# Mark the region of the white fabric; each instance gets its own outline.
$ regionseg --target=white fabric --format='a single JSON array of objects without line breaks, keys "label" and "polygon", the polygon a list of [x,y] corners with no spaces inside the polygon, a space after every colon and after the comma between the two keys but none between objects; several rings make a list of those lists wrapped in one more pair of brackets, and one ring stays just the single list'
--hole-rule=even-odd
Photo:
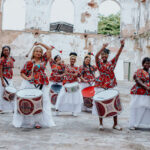
[{"label": "white fabric", "polygon": [[150,96],[142,95],[131,95],[130,111],[129,127],[132,128],[132,127],[141,128],[150,128]]},{"label": "white fabric", "polygon": [[[93,104],[92,113],[93,115],[97,115],[98,117],[98,114],[96,106],[94,99],[93,100]],[[97,88],[96,86],[95,91],[95,95],[100,92],[104,91],[106,89],[101,88]],[[116,87],[112,88],[109,88],[113,90],[114,88],[114,90],[118,90],[118,88]]]},{"label": "white fabric", "polygon": [[[2,86],[1,79],[0,80],[0,110],[2,110],[4,112],[13,112],[14,110],[14,101],[5,101],[7,100],[3,99],[4,87]],[[13,84],[12,79],[8,79],[6,78],[9,84],[9,86],[10,86],[13,87]],[[6,84],[5,82],[6,86],[8,86],[7,84]]]},{"label": "white fabric", "polygon": [[[64,86],[63,86],[57,98],[56,106],[56,110],[57,109],[60,111],[68,112],[72,112],[77,114],[81,112],[81,108],[83,103],[83,99],[80,87],[79,90],[76,91],[71,93],[66,92]],[[69,84],[71,83],[66,83]]]},{"label": "white fabric", "polygon": [[[19,114],[17,110],[17,102],[15,102],[15,110],[13,118],[13,125],[16,127],[31,128],[35,127],[36,124],[40,125],[42,127],[48,127],[55,126],[55,124],[52,117],[51,108],[50,100],[49,95],[49,84],[48,86],[44,85],[42,89],[43,95],[43,111],[42,113],[31,116],[24,116]],[[28,81],[24,80],[23,81],[21,85],[20,89],[31,88],[35,88],[35,86],[34,85],[29,83]]]}]

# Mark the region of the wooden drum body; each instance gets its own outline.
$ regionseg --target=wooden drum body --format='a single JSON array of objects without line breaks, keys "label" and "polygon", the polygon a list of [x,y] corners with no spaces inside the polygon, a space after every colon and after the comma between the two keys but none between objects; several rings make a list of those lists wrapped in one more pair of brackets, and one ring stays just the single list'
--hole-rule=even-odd
[{"label": "wooden drum body", "polygon": [[83,98],[84,102],[84,106],[86,106],[88,108],[92,108],[93,104],[93,97],[95,93],[94,86],[89,86],[91,87],[84,88],[82,91]]}]

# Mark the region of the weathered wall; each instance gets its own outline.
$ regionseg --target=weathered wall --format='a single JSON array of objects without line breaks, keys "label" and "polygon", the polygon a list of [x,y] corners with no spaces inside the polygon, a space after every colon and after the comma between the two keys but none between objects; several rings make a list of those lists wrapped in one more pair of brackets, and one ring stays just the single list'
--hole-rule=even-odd
[{"label": "weathered wall", "polygon": [[[102,2],[107,0],[72,0],[75,10],[74,33],[51,33],[47,31],[49,30],[50,18],[51,6],[54,0],[25,0],[26,4],[26,27],[25,31],[1,31],[1,21],[0,24],[0,46],[7,44],[12,47],[12,55],[16,57],[16,68],[18,72],[23,63],[26,61],[25,55],[32,46],[35,41],[39,41],[43,42],[48,45],[52,44],[58,49],[63,49],[62,58],[68,63],[68,54],[72,51],[76,51],[78,54],[78,64],[82,64],[83,58],[90,48],[94,54],[99,50],[103,43],[112,41],[113,39],[117,39],[108,46],[112,51],[111,57],[113,57],[118,49],[120,45],[118,37],[110,37],[94,34],[87,34],[87,37],[85,37],[85,31],[93,33],[97,32],[98,17],[98,12],[99,6]],[[146,56],[150,56],[150,9],[148,9],[150,5],[150,1],[148,0],[142,3],[140,0],[114,0],[120,5],[121,9],[121,35],[126,38],[126,45],[124,50],[120,58],[124,62],[131,62],[131,76],[136,69],[141,66],[141,62],[142,58]],[[34,35],[35,32],[39,32],[40,36],[36,38]],[[0,9],[0,19],[2,19],[2,9]],[[31,27],[37,28],[40,30],[32,30]],[[53,55],[55,55],[59,52],[55,51],[54,50]],[[92,46],[90,47],[88,46],[91,41]],[[92,61],[94,64],[94,56]],[[1,5],[2,0],[0,0]],[[127,68],[125,71],[129,70]],[[2,5],[0,8],[3,8]]]}]

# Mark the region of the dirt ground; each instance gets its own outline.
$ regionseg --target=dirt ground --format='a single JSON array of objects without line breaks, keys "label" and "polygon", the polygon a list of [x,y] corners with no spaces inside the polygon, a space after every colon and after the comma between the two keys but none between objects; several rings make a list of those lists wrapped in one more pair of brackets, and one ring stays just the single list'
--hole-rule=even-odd
[{"label": "dirt ground", "polygon": [[[24,128],[17,129],[12,126],[12,118],[13,114],[9,113],[0,115],[0,150],[35,150],[33,149],[40,150],[112,150],[110,149],[117,150],[150,150],[150,134],[149,130],[143,131],[145,130],[138,130],[132,131],[128,129],[129,109],[129,104],[130,100],[129,91],[133,83],[131,83],[126,81],[118,82],[118,85],[124,109],[119,117],[119,124],[123,127],[123,131],[117,131],[112,129],[113,122],[112,118],[104,119],[104,127],[105,127],[104,131],[98,131],[98,118],[90,113],[82,112],[78,117],[74,117],[67,113],[63,113],[59,116],[53,115],[56,125],[55,127],[49,128],[44,128],[39,130],[35,129],[22,129]],[[15,77],[13,81],[18,88],[21,81],[20,77]],[[55,114],[54,110],[52,114]]]}]

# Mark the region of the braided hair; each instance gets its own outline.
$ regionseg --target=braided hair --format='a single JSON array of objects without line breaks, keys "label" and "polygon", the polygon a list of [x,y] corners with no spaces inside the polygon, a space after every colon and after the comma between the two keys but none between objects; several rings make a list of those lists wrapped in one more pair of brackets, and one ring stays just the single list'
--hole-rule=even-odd
[{"label": "braided hair", "polygon": [[[83,68],[86,67],[85,60],[87,58],[91,58],[88,56],[86,56],[84,57]],[[87,66],[89,66],[89,70],[92,75],[93,73],[91,69],[91,67],[94,67],[90,64]],[[84,68],[82,73],[83,73],[84,76]]]}]

